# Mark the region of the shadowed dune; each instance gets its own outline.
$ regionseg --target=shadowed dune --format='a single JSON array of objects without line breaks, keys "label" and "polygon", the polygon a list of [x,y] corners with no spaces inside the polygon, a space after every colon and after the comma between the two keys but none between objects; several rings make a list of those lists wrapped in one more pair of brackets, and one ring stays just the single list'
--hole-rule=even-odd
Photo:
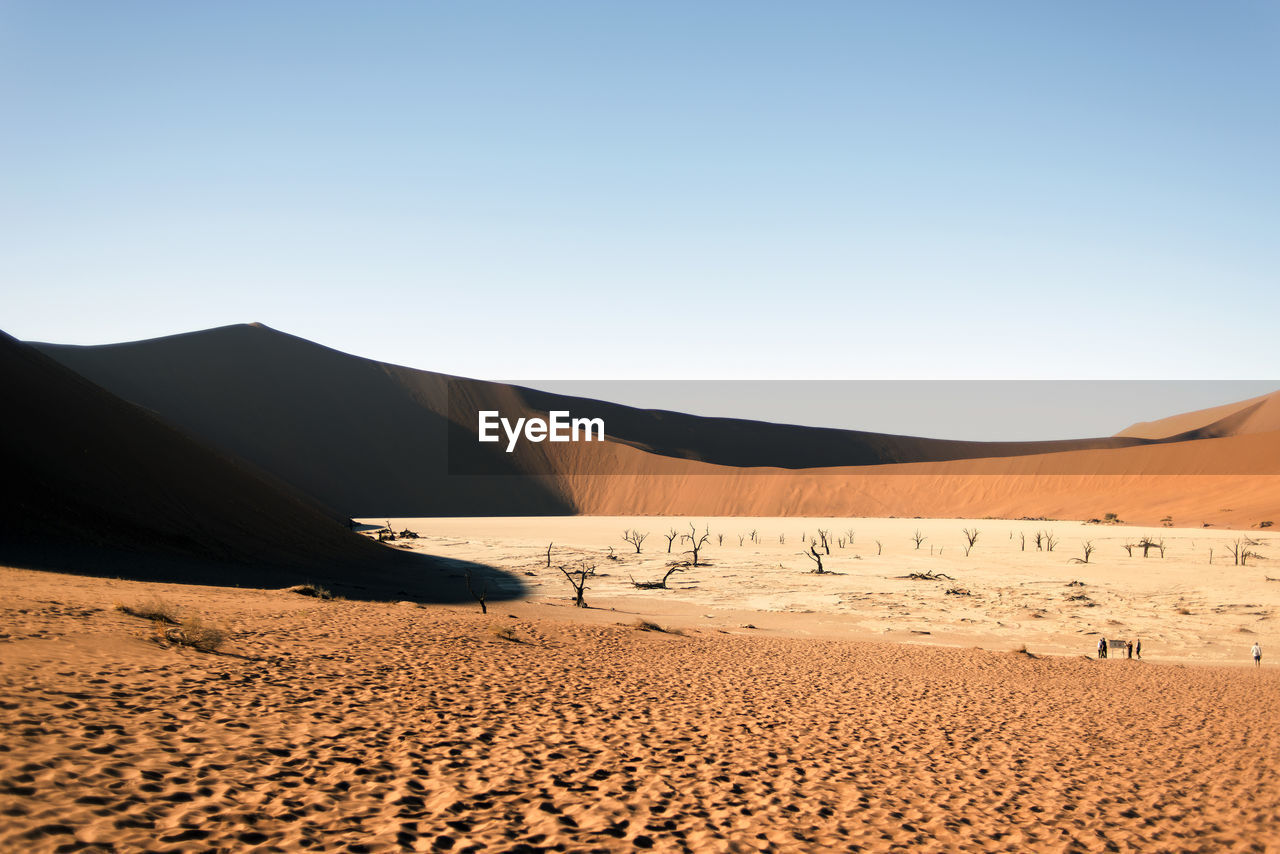
[{"label": "shadowed dune", "polygon": [[[1087,519],[1104,512],[1124,512],[1133,521],[1156,521],[1171,512],[1209,524],[1245,527],[1280,515],[1280,432],[1271,428],[1280,394],[1131,428],[1117,437],[1049,442],[963,442],[698,416],[635,408],[384,364],[341,353],[259,325],[240,325],[134,343],[88,347],[35,345],[67,365],[185,430],[252,462],[347,515],[369,516],[625,514],[1050,516]],[[567,408],[577,417],[604,417],[609,436],[605,443],[559,445],[522,443],[513,454],[475,442],[477,409],[496,409],[511,417]]]},{"label": "shadowed dune", "polygon": [[152,340],[99,347],[32,345],[123,398],[161,415],[165,420],[272,473],[347,516],[394,515],[403,507],[415,507],[424,515],[532,515],[573,513],[574,507],[558,492],[555,480],[529,477],[503,455],[492,458],[503,474],[447,480],[447,376],[387,365],[341,353],[258,325],[239,325]]},{"label": "shadowed dune", "polygon": [[[455,577],[461,571],[450,562],[399,553],[354,534],[330,511],[298,491],[185,435],[14,339],[0,334],[0,397],[15,404],[6,420],[0,455],[5,477],[0,495],[0,562],[13,565],[177,581],[265,586],[290,584],[305,580],[323,581],[350,595],[417,597],[455,601],[466,595]],[[495,575],[494,589],[519,592],[518,580],[477,566],[475,572]]]}]

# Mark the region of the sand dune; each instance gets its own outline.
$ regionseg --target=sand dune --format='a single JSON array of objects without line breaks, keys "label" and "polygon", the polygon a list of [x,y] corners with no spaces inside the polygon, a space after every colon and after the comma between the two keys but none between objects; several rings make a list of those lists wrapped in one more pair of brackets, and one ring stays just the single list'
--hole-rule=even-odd
[{"label": "sand dune", "polygon": [[[153,416],[117,398],[31,348],[0,334],[0,398],[20,402],[8,416],[0,456],[5,475],[0,495],[0,560],[10,564],[106,574],[234,584],[286,584],[309,580],[324,581],[353,596],[375,592],[452,599],[465,596],[448,566],[428,559],[400,555],[364,540],[309,497],[180,433]],[[499,587],[519,589],[513,578]]]},{"label": "sand dune", "polygon": [[1252,528],[1265,521],[1280,522],[1280,432],[1110,451],[1086,451],[1012,458],[798,471],[729,468],[663,458],[620,445],[603,448],[571,447],[586,458],[576,469],[595,466],[594,473],[563,476],[562,485],[579,511],[591,515],[824,516],[1027,517],[1088,520],[1113,512],[1134,523],[1155,524],[1172,515],[1179,524]]},{"label": "sand dune", "polygon": [[[485,617],[471,610],[303,599],[284,592],[139,584],[0,570],[1,657],[0,850],[37,853],[98,846],[117,850],[604,851],[1266,851],[1280,844],[1280,733],[1265,712],[1280,704],[1276,672],[1032,657],[1010,652],[784,638],[741,629],[688,628],[681,635],[636,630],[628,615],[603,612],[595,623],[567,622],[551,607],[520,603]],[[141,637],[148,629],[109,605],[157,595],[233,629],[229,656],[160,648]]]},{"label": "sand dune", "polygon": [[1185,436],[1189,438],[1211,438],[1280,431],[1280,391],[1247,400],[1177,415],[1151,422],[1138,422],[1115,435],[1122,437],[1156,440]]},{"label": "sand dune", "polygon": [[[552,409],[567,409],[583,417],[602,417],[608,425],[611,440],[664,456],[738,467],[765,466],[790,469],[997,457],[1094,448],[1115,448],[1146,444],[1148,440],[1126,436],[1043,442],[972,442],[810,427],[645,409],[380,363],[347,354],[254,323],[137,342],[89,347],[36,344],[32,345],[125,398],[161,413],[192,432],[214,435],[248,457],[278,453],[262,439],[257,447],[248,444],[245,416],[270,435],[284,426],[333,452],[354,443],[366,447],[377,441],[407,449],[420,446],[394,434],[376,439],[357,431],[368,428],[359,416],[372,414],[403,425],[417,437],[434,437],[431,428],[443,415],[475,436],[474,412],[482,407],[520,414],[544,413]],[[538,455],[555,450],[544,446],[527,448],[521,471],[557,471]],[[337,401],[348,401],[347,411],[334,418],[305,421],[303,417],[331,409]],[[501,453],[486,456],[493,461],[511,461],[512,457]],[[278,396],[274,404],[263,399],[268,390]],[[246,411],[266,403],[264,415]]]},{"label": "sand dune", "polygon": [[[85,348],[38,345],[66,364],[200,437],[250,461],[342,512],[362,516],[621,514],[1046,516],[1085,519],[1116,511],[1135,521],[1155,522],[1170,514],[1194,523],[1248,527],[1280,516],[1280,431],[1265,432],[1280,394],[1135,429],[1144,435],[1047,443],[974,443],[811,428],[643,410],[387,365],[351,356],[260,326],[235,326],[150,341]],[[554,407],[606,418],[610,442],[590,445],[525,444],[511,454],[475,443],[474,411],[490,407],[514,415],[538,414]]]},{"label": "sand dune", "polygon": [[170,423],[268,471],[346,515],[393,515],[402,507],[418,508],[414,514],[481,513],[571,513],[573,508],[550,484],[529,478],[508,466],[509,477],[447,478],[447,376],[407,370],[355,357],[256,325],[243,325],[135,343],[100,347],[35,346],[119,396],[161,415]]}]

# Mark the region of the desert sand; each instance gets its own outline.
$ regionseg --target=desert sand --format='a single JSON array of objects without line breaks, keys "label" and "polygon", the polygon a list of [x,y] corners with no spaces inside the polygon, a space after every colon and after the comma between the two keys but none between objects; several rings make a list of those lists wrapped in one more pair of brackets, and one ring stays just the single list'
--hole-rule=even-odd
[{"label": "desert sand", "polygon": [[[17,852],[86,850],[603,851],[938,851],[1273,850],[1280,842],[1280,735],[1269,713],[1280,705],[1277,670],[1159,664],[1156,644],[1150,661],[1098,661],[1009,651],[789,636],[762,613],[760,630],[684,615],[680,632],[641,630],[604,578],[587,595],[619,608],[569,609],[562,595],[498,605],[482,616],[476,607],[317,600],[286,591],[201,587],[0,569],[0,723],[6,735],[0,751],[0,849]],[[155,599],[228,628],[231,638],[219,655],[158,645],[147,622],[112,609]],[[662,591],[718,614],[727,592],[701,600],[705,591]],[[528,557],[518,533],[507,531],[512,562]],[[963,581],[986,592],[983,581],[969,573]],[[531,544],[543,531],[527,521]]]}]

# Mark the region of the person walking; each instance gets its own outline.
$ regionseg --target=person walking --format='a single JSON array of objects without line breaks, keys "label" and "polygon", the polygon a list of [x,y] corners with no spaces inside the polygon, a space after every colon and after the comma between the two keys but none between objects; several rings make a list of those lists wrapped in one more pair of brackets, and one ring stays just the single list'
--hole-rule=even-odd
[{"label": "person walking", "polygon": [[1132,659],[1134,655],[1134,645],[1133,641],[1128,641],[1126,644],[1126,659]]},{"label": "person walking", "polygon": [[1107,642],[1105,637],[1099,639],[1098,644],[1098,659],[1104,659],[1107,655]]},{"label": "person walking", "polygon": [[1251,652],[1255,665],[1255,667],[1259,667],[1262,654],[1260,644],[1255,642],[1252,647]]},{"label": "person walking", "polygon": [[1135,641],[1134,648],[1135,657],[1140,660],[1141,658],[1141,652],[1142,646],[1140,638]]}]

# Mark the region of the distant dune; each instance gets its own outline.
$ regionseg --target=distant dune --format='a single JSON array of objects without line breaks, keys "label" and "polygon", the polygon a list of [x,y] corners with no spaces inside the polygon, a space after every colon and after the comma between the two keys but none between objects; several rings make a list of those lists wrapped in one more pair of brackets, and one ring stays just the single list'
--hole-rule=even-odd
[{"label": "distant dune", "polygon": [[268,586],[308,580],[340,582],[359,576],[361,589],[348,584],[344,592],[357,597],[360,589],[447,599],[458,599],[457,585],[438,562],[397,553],[353,533],[327,509],[295,489],[180,432],[150,414],[118,398],[29,347],[0,332],[0,397],[15,404],[8,412],[0,455],[4,476],[0,497],[0,564],[181,581]]},{"label": "distant dune", "polygon": [[1177,415],[1154,421],[1136,423],[1115,435],[1119,438],[1133,438],[1155,440],[1226,437],[1280,431],[1280,391],[1247,400]]},{"label": "distant dune", "polygon": [[[1049,516],[1084,519],[1122,510],[1131,521],[1157,521],[1175,511],[1188,522],[1245,527],[1280,516],[1280,394],[1132,427],[1114,437],[1048,442],[963,442],[698,416],[635,408],[385,364],[342,353],[256,324],[233,326],[135,343],[86,347],[34,345],[75,370],[187,431],[257,465],[347,516],[378,516],[620,514]],[[576,416],[605,418],[609,441],[603,444],[523,445],[513,455],[475,442],[474,412],[482,407],[520,416],[567,408]]]},{"label": "distant dune", "polygon": [[592,515],[792,516],[1009,518],[1094,519],[1113,513],[1135,524],[1155,524],[1171,515],[1179,525],[1249,527],[1280,519],[1280,433],[1186,443],[1111,451],[1081,451],[1065,454],[904,465],[810,470],[801,472],[746,470],[664,459],[619,446],[612,450],[621,459],[611,468],[628,474],[567,476],[562,480],[574,503]]}]

